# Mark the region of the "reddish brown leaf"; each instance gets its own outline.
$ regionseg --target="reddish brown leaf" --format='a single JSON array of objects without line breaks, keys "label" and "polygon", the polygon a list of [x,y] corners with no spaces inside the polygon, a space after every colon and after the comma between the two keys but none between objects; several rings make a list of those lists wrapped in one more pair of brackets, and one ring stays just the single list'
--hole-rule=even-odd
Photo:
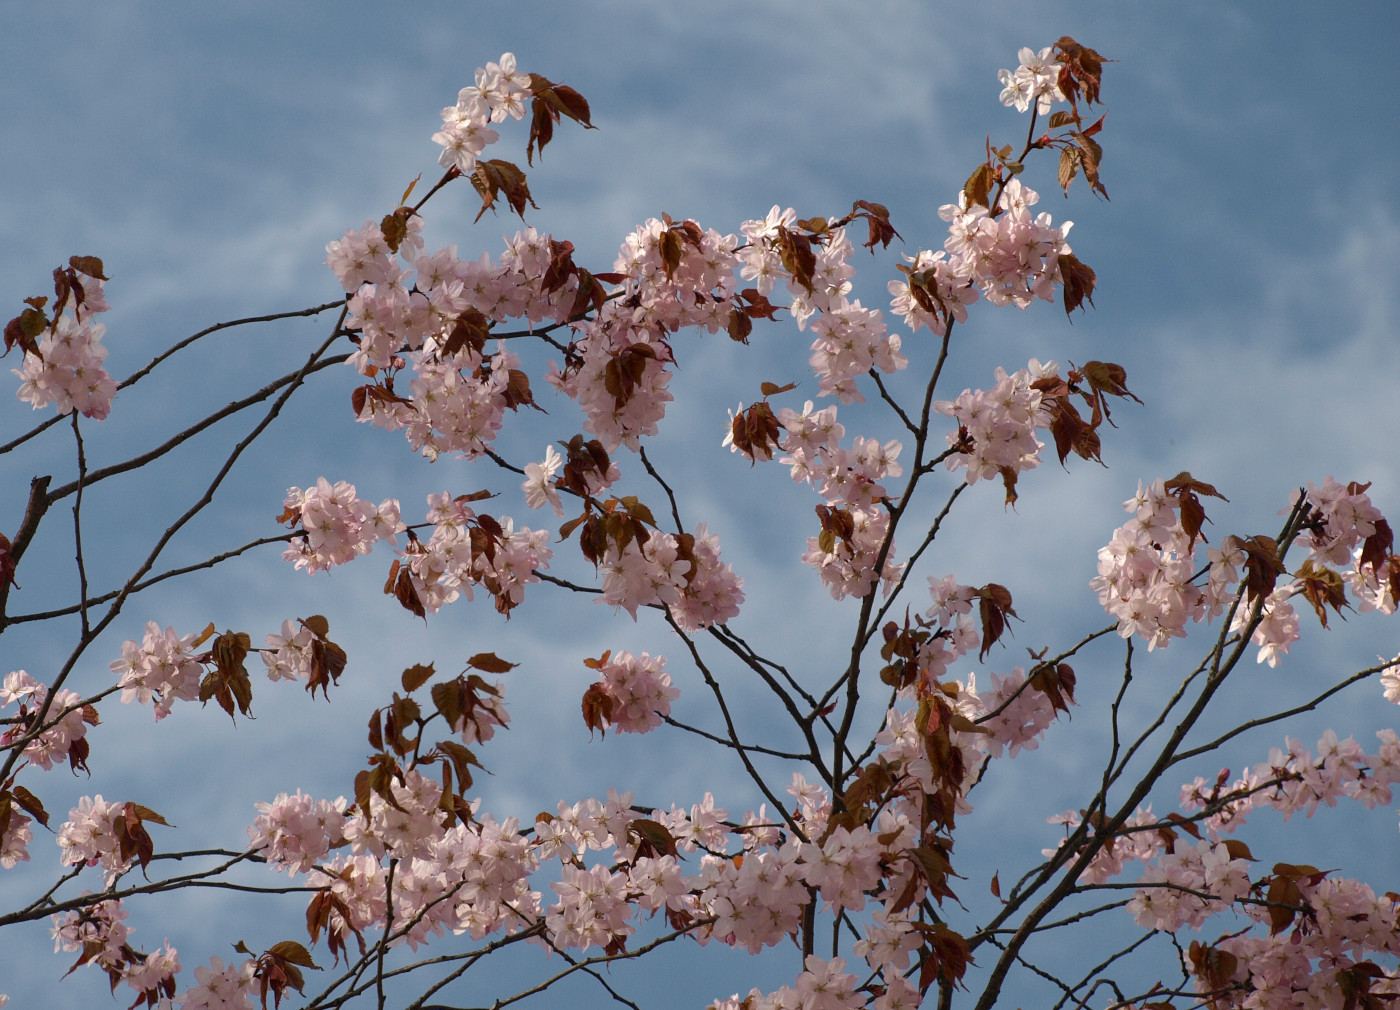
[{"label": "reddish brown leaf", "polygon": [[1012,606],[1012,597],[1006,587],[994,583],[990,583],[974,591],[974,597],[979,603],[979,610],[983,631],[979,660],[984,660],[992,645],[1000,639],[1006,628],[1006,617],[1017,617]]},{"label": "reddish brown leaf", "polygon": [[1358,561],[1358,567],[1370,567],[1378,572],[1391,560],[1394,543],[1394,536],[1386,519],[1380,518],[1374,521],[1375,531],[1363,543],[1361,555]]},{"label": "reddish brown leaf", "polygon": [[642,857],[677,856],[676,840],[665,826],[654,820],[646,818],[639,818],[630,822],[627,827],[629,837],[635,836],[637,840],[637,856]]},{"label": "reddish brown leaf", "polygon": [[585,691],[582,701],[582,712],[585,724],[590,729],[590,736],[595,728],[605,737],[607,726],[611,724],[615,701],[602,682],[595,682]]},{"label": "reddish brown leaf", "polygon": [[4,534],[0,532],[0,592],[4,591],[7,586],[12,585],[16,588],[20,588],[13,578],[16,570],[16,563],[12,555],[12,543]]},{"label": "reddish brown leaf", "polygon": [[484,202],[475,220],[479,220],[487,209],[492,209],[498,196],[504,193],[508,204],[516,214],[522,218],[526,206],[536,207],[530,195],[525,173],[512,163],[498,159],[479,161],[469,179]]},{"label": "reddish brown leaf", "polygon": [[894,238],[902,238],[890,223],[888,209],[880,204],[858,199],[853,205],[851,220],[864,218],[868,226],[868,237],[863,246],[869,249],[873,256],[875,244],[879,244],[882,248],[886,248]]},{"label": "reddish brown leaf", "polygon": [[1347,602],[1344,582],[1340,574],[1333,569],[1315,564],[1309,559],[1295,575],[1300,581],[1303,594],[1317,614],[1324,628],[1328,627],[1326,607],[1330,605],[1343,619],[1342,608],[1350,606]]},{"label": "reddish brown leaf", "polygon": [[1248,595],[1252,599],[1263,599],[1273,592],[1278,578],[1285,570],[1278,556],[1276,543],[1272,538],[1262,535],[1257,535],[1239,543],[1246,553],[1244,584]]},{"label": "reddish brown leaf", "polygon": [[1073,147],[1065,146],[1061,148],[1057,171],[1057,182],[1061,185],[1067,197],[1069,188],[1078,171],[1080,162],[1080,151]]},{"label": "reddish brown leaf", "polygon": [[412,209],[406,206],[401,206],[381,219],[380,230],[391,253],[397,253],[402,242],[408,237],[408,221],[415,213]]},{"label": "reddish brown leaf", "polygon": [[426,620],[426,610],[413,584],[411,572],[408,568],[403,568],[399,573],[393,588],[393,594],[400,604],[416,616]]},{"label": "reddish brown leaf", "polygon": [[467,660],[467,666],[489,673],[503,674],[508,672],[520,664],[508,662],[498,657],[495,653],[477,653]]},{"label": "reddish brown leaf", "polygon": [[1169,492],[1175,492],[1181,489],[1186,489],[1217,498],[1228,502],[1227,498],[1218,492],[1213,485],[1195,479],[1187,472],[1183,471],[1174,477],[1164,482],[1164,489]]},{"label": "reddish brown leaf", "polygon": [[[30,354],[41,357],[38,347],[38,338],[49,325],[49,318],[38,308],[31,307],[26,309],[18,316],[8,322],[4,330],[5,355],[15,346],[19,346],[24,354]],[[34,299],[42,305],[47,299]]]},{"label": "reddish brown leaf", "polygon": [[984,162],[978,165],[966,181],[963,188],[963,192],[969,207],[976,205],[989,209],[989,196],[991,189],[995,182],[995,174],[990,164]]},{"label": "reddish brown leaf", "polygon": [[439,358],[450,359],[464,349],[469,347],[478,355],[482,354],[489,335],[490,323],[486,316],[476,309],[468,308],[457,319],[450,334],[439,350]]},{"label": "reddish brown leaf", "polygon": [[1228,988],[1234,983],[1234,975],[1238,965],[1238,958],[1229,952],[1192,940],[1188,952],[1194,975],[1203,980],[1208,990],[1219,990]]},{"label": "reddish brown leaf", "polygon": [[[43,826],[47,827],[49,818],[47,813],[39,799],[23,786],[15,784],[8,793],[14,803],[24,810]],[[0,802],[4,802],[5,793],[0,793]],[[1,836],[4,831],[0,831]]]},{"label": "reddish brown leaf", "polygon": [[104,281],[109,280],[105,275],[103,261],[97,256],[71,256],[69,260],[70,268],[80,274]]},{"label": "reddish brown leaf", "polygon": [[1062,92],[1075,106],[1081,94],[1086,104],[1096,104],[1099,100],[1104,58],[1094,50],[1081,45],[1069,36],[1062,36],[1055,44],[1057,62],[1061,63],[1059,85]]},{"label": "reddish brown leaf", "polygon": [[816,265],[816,258],[812,246],[812,241],[808,236],[779,226],[776,241],[782,265],[809,294],[814,290],[812,283]]},{"label": "reddish brown leaf", "polygon": [[752,465],[759,460],[771,460],[775,449],[783,436],[783,430],[765,399],[757,402],[735,415],[731,425],[732,443],[749,457]]},{"label": "reddish brown leaf", "polygon": [[1079,309],[1086,300],[1093,306],[1092,295],[1096,278],[1094,271],[1072,254],[1061,254],[1057,260],[1063,286],[1063,304],[1068,317],[1074,310]]}]

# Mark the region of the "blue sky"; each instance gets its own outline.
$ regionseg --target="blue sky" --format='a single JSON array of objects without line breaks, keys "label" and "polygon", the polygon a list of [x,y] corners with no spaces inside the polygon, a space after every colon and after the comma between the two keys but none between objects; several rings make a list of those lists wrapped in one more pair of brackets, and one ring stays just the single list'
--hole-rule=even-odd
[{"label": "blue sky", "polygon": [[[1030,359],[1119,361],[1145,406],[1124,405],[1104,443],[1108,467],[1046,464],[1024,478],[1014,514],[988,486],[968,493],[925,573],[1008,584],[1024,621],[990,669],[1009,669],[1028,647],[1065,644],[1104,622],[1086,584],[1137,480],[1190,471],[1228,494],[1214,532],[1273,533],[1290,488],[1328,476],[1373,481],[1372,500],[1393,515],[1400,500],[1400,458],[1391,429],[1400,359],[1400,201],[1395,188],[1400,84],[1389,71],[1399,18],[1390,4],[870,3],[815,3],[596,3],[321,5],[0,4],[9,51],[0,76],[0,294],[12,315],[72,253],[101,255],[108,269],[110,370],[123,377],[179,338],[221,319],[306,307],[338,296],[324,243],[389,210],[413,176],[435,179],[437,116],[482,63],[514,50],[522,67],[576,87],[591,101],[597,132],[563,129],[531,173],[532,225],[575,243],[578,262],[606,271],[627,231],[664,211],[728,233],[777,202],[806,216],[843,213],[856,198],[885,203],[910,252],[942,245],[938,205],[952,201],[985,141],[1020,142],[1025,119],[998,104],[996,70],[1067,33],[1114,60],[1105,76],[1104,180],[1112,202],[1058,195],[1048,159],[1026,178],[1098,276],[1094,308],[1068,323],[1056,306],[976,311],[956,340],[947,397]],[[152,730],[149,711],[111,711],[93,735],[92,782],[54,772],[31,786],[60,815],[84,792],[139,799],[206,844],[238,844],[256,801],[296,787],[325,796],[344,793],[363,755],[362,720],[404,665],[434,659],[443,670],[484,649],[522,663],[506,684],[515,728],[484,750],[486,808],[523,815],[602,790],[647,767],[634,786],[643,802],[690,804],[709,788],[737,815],[755,802],[749,786],[683,739],[589,741],[574,704],[590,678],[578,659],[612,648],[672,650],[666,629],[540,594],[507,625],[487,608],[454,605],[424,627],[377,594],[388,554],[311,581],[266,552],[139,598],[79,668],[85,689],[109,685],[106,665],[149,618],[191,632],[211,621],[261,637],[287,617],[324,612],[352,664],[331,705],[261,685],[250,725],[188,707]],[[807,341],[790,328],[765,330],[749,349],[712,337],[687,343],[664,438],[691,520],[709,520],[750,594],[740,630],[819,680],[834,628],[849,617],[796,561],[813,501],[776,469],[751,471],[719,447],[727,407],[754,397],[755,378],[804,380]],[[349,422],[350,370],[326,372],[239,467],[219,509],[171,546],[173,563],[272,533],[285,488],[324,476],[355,482],[365,497],[398,496],[414,520],[428,491],[514,490],[489,469],[418,460],[399,437]],[[1074,804],[1073,778],[1093,768],[1118,653],[1107,648],[1084,662],[1080,710],[1036,753],[998,771],[967,830],[998,841],[966,844],[970,893],[1051,843],[1044,817]],[[85,428],[91,459],[116,460],[293,366],[330,319],[224,333],[117,400],[110,422]],[[89,499],[85,530],[94,584],[114,585],[197,490],[252,421],[237,421],[168,457],[151,479],[112,481]],[[1325,638],[1305,613],[1305,638],[1277,670],[1247,671],[1226,714],[1312,695],[1327,678],[1400,651],[1384,623],[1357,617]],[[241,936],[258,949],[297,928],[296,902],[280,934],[239,903],[208,895],[133,914],[137,941],[152,949],[167,932],[190,968]],[[1301,842],[1317,865],[1361,865],[1378,890],[1395,889],[1400,862],[1393,812],[1313,824]],[[71,536],[58,509],[26,560],[10,612],[31,612],[72,599]],[[429,204],[427,244],[496,255],[517,221],[476,214],[474,196],[461,186]],[[72,475],[72,443],[59,428],[0,461],[0,531],[14,533],[33,474]],[[55,1005],[49,987],[64,968],[41,928],[6,935],[4,983],[16,1006]],[[792,958],[758,967],[706,953],[672,969],[698,972],[692,1004],[792,976]],[[1366,687],[1292,730],[1310,745],[1328,724],[1363,740],[1397,719]],[[41,675],[66,654],[73,628],[54,624],[7,631],[0,665]],[[33,893],[57,860],[39,837],[31,870],[0,876],[0,910]],[[855,259],[865,304],[882,306],[896,256]],[[1188,641],[1143,661],[1144,681],[1171,682],[1201,650]],[[78,973],[59,989],[61,1003],[104,1005],[103,980]],[[511,459],[538,460],[547,441],[573,434],[533,425],[511,442]],[[0,397],[0,443],[42,419],[8,394]],[[687,716],[712,717],[676,655],[673,668]],[[1262,758],[1283,736],[1266,729],[1231,758],[1237,767]],[[524,131],[504,129],[500,157],[521,152]]]}]

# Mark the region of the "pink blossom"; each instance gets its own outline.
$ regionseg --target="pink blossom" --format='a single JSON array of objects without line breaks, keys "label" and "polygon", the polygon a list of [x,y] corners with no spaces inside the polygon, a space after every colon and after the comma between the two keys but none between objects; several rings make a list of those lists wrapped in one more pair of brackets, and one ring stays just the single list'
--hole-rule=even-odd
[{"label": "pink blossom", "polygon": [[0,869],[12,869],[20,862],[26,862],[31,859],[27,846],[32,840],[32,819],[16,809],[12,808],[9,823],[0,835]]},{"label": "pink blossom", "polygon": [[310,489],[290,488],[284,503],[283,521],[300,526],[302,532],[293,538],[283,557],[298,569],[305,568],[312,574],[347,562],[370,551],[377,540],[386,539],[395,543],[395,534],[406,528],[399,519],[398,501],[389,498],[378,506],[358,497],[354,486],[341,480],[332,486],[323,476]]},{"label": "pink blossom", "polygon": [[1053,47],[1047,47],[1038,51],[1023,46],[1018,54],[1021,64],[1014,72],[1003,69],[998,72],[998,77],[1003,85],[1000,100],[1003,105],[1013,106],[1020,112],[1025,112],[1035,102],[1037,114],[1044,115],[1049,112],[1054,103],[1066,101],[1058,86],[1059,65],[1052,56]]},{"label": "pink blossom", "polygon": [[116,824],[123,815],[124,804],[107,802],[99,795],[81,797],[78,806],[70,810],[69,819],[60,826],[57,836],[57,842],[61,851],[61,860],[64,865],[101,865],[112,874],[120,873],[130,866],[131,860],[122,858]]},{"label": "pink blossom", "polygon": [[103,367],[108,350],[99,342],[105,333],[105,325],[90,321],[94,306],[89,305],[86,309],[78,308],[74,317],[66,312],[57,317],[38,342],[39,355],[26,354],[19,368],[11,371],[22,380],[16,395],[36,409],[52,404],[61,415],[77,409],[86,417],[102,420],[108,416],[111,402],[116,392],[116,383]]},{"label": "pink blossom", "polygon": [[951,471],[964,467],[966,483],[972,484],[981,479],[1000,479],[1004,471],[1017,474],[1039,466],[1042,444],[1035,435],[1035,430],[1050,427],[1049,412],[1042,405],[1041,393],[1031,385],[1046,369],[1054,370],[1054,363],[1044,366],[1033,360],[1028,368],[1009,375],[999,367],[995,371],[997,383],[991,390],[964,390],[955,401],[938,401],[933,406],[934,410],[954,418],[959,427],[946,435],[948,447],[958,450],[946,458],[945,466]]},{"label": "pink blossom", "polygon": [[630,652],[620,651],[599,669],[600,680],[613,705],[608,724],[624,733],[645,733],[660,725],[665,717],[669,715],[671,702],[680,695],[672,685],[671,678],[664,672],[665,658],[660,656],[652,657],[646,652],[634,658]]},{"label": "pink blossom", "polygon": [[532,509],[538,509],[548,502],[558,517],[565,515],[561,499],[553,483],[555,475],[563,464],[563,459],[552,445],[546,447],[545,459],[539,463],[529,463],[524,468],[526,479],[521,486],[526,498],[526,505]]},{"label": "pink blossom", "polygon": [[499,134],[487,126],[492,117],[491,107],[475,93],[475,89],[462,89],[456,106],[442,109],[443,129],[433,135],[432,140],[445,148],[439,158],[439,164],[446,168],[455,168],[465,175],[470,175],[475,169],[477,158],[487,146],[499,139]]},{"label": "pink blossom", "polygon": [[626,873],[611,871],[602,865],[584,869],[565,864],[562,868],[562,879],[550,885],[561,900],[547,912],[546,920],[552,935],[552,942],[561,947],[573,947],[585,951],[594,946],[604,947],[633,933],[636,929],[630,922],[631,910],[628,900],[629,881]]},{"label": "pink blossom", "polygon": [[[85,739],[89,716],[97,720],[90,707],[83,705],[80,695],[61,688],[54,696],[45,716],[45,728],[24,745],[23,754],[28,761],[43,769],[51,769],[55,763],[67,760],[76,768],[85,767],[86,744]],[[48,697],[48,688],[20,670],[7,675],[0,696],[0,707],[7,707],[14,700],[20,702],[18,714],[5,720],[12,725],[0,735],[0,747],[13,744],[35,731],[38,714]]]},{"label": "pink blossom", "polygon": [[122,689],[121,699],[124,704],[135,700],[141,704],[153,703],[156,721],[168,715],[175,701],[197,699],[204,667],[195,654],[197,634],[178,636],[170,626],[162,632],[158,624],[148,621],[142,642],[124,641],[122,648],[122,658],[110,664],[110,669],[119,676],[118,684]]},{"label": "pink blossom", "polygon": [[280,794],[270,803],[259,802],[255,805],[260,814],[248,830],[251,850],[260,852],[277,869],[293,873],[305,873],[324,858],[332,848],[343,844],[346,801],[342,796],[335,801],[315,800],[297,790],[296,795]]},{"label": "pink blossom", "polygon": [[219,957],[213,956],[208,966],[197,966],[194,971],[196,984],[180,994],[182,1010],[253,1010],[256,984],[254,976],[255,960],[248,958],[237,964],[230,962],[226,967]]}]

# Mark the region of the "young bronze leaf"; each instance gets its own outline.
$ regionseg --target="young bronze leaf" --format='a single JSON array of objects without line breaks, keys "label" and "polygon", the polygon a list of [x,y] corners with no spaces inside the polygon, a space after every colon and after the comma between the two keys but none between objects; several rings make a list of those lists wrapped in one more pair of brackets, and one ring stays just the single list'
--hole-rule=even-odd
[{"label": "young bronze leaf", "polygon": [[489,333],[491,324],[485,315],[475,308],[467,308],[456,320],[451,331],[439,350],[439,358],[450,359],[464,349],[471,348],[479,355],[483,352]]},{"label": "young bronze leaf", "polygon": [[10,791],[13,801],[42,825],[48,827],[49,817],[42,803],[27,789],[20,785],[14,785]]},{"label": "young bronze leaf", "polygon": [[404,670],[401,677],[401,683],[405,691],[411,693],[434,676],[435,670],[432,664],[417,664]]},{"label": "young bronze leaf", "polygon": [[471,750],[456,741],[439,741],[436,748],[450,764],[455,771],[460,788],[464,790],[471,787],[473,779],[468,766],[482,767]]},{"label": "young bronze leaf", "polygon": [[1391,560],[1394,543],[1394,535],[1386,519],[1378,518],[1373,523],[1375,530],[1363,543],[1361,555],[1357,563],[1358,568],[1369,567],[1378,572]]},{"label": "young bronze leaf", "polygon": [[868,237],[863,246],[869,249],[873,255],[874,247],[877,243],[886,249],[894,238],[902,238],[889,221],[889,210],[881,204],[857,199],[853,205],[851,219],[864,217],[868,225]]},{"label": "young bronze leaf", "polygon": [[411,207],[401,206],[383,218],[380,223],[380,230],[391,253],[397,253],[401,244],[408,237],[408,219],[415,214]]},{"label": "young bronze leaf", "polygon": [[1328,628],[1327,609],[1329,605],[1345,620],[1342,609],[1349,606],[1346,599],[1345,585],[1340,574],[1334,570],[1325,566],[1320,566],[1308,559],[1295,575],[1300,581],[1304,596],[1313,607],[1323,627]]},{"label": "young bronze leaf", "polygon": [[449,725],[455,728],[462,723],[467,713],[469,702],[461,677],[456,680],[434,684],[431,690],[431,697],[435,707]]},{"label": "young bronze leaf", "polygon": [[677,846],[674,838],[668,829],[657,821],[646,818],[639,818],[630,822],[627,826],[629,837],[635,836],[637,840],[637,853],[639,857],[677,856]]},{"label": "young bronze leaf", "polygon": [[1062,92],[1075,106],[1081,94],[1086,104],[1098,103],[1104,58],[1094,50],[1081,45],[1069,36],[1063,36],[1054,44],[1057,51],[1056,60],[1062,64],[1058,83]]},{"label": "young bronze leaf", "polygon": [[1285,570],[1278,556],[1276,542],[1266,535],[1257,535],[1239,543],[1246,553],[1244,584],[1248,595],[1252,599],[1263,599],[1273,592],[1278,578]]},{"label": "young bronze leaf", "polygon": [[1216,490],[1213,485],[1197,480],[1191,476],[1188,472],[1182,471],[1172,478],[1164,482],[1164,489],[1169,492],[1175,492],[1181,489],[1188,489],[1192,491],[1221,499],[1228,502],[1227,498]]},{"label": "young bronze leaf", "polygon": [[1075,148],[1068,146],[1061,148],[1057,172],[1057,182],[1061,185],[1067,197],[1069,188],[1078,171],[1080,159],[1080,152]]},{"label": "young bronze leaf", "polygon": [[493,653],[477,653],[467,660],[467,666],[489,673],[503,674],[508,672],[520,664],[505,661]]},{"label": "young bronze leaf", "polygon": [[1140,404],[1143,403],[1125,386],[1126,373],[1122,365],[1092,360],[1085,363],[1083,368],[1074,370],[1090,385],[1090,397],[1096,409],[1102,411],[1103,417],[1111,423],[1111,416],[1105,399],[1108,395],[1129,398]]},{"label": "young bronze leaf", "polygon": [[1204,981],[1205,986],[1210,990],[1224,990],[1230,988],[1234,981],[1234,974],[1238,964],[1238,959],[1233,953],[1192,940],[1188,953],[1191,962],[1193,974]]},{"label": "young bronze leaf", "polygon": [[1244,859],[1250,861],[1255,861],[1246,843],[1238,839],[1230,838],[1223,841],[1223,842],[1231,859]]},{"label": "young bronze leaf", "polygon": [[984,162],[977,167],[965,182],[963,190],[968,206],[978,205],[984,208],[989,208],[989,194],[995,179],[993,171],[990,165]]},{"label": "young bronze leaf", "polygon": [[517,215],[523,218],[523,213],[526,206],[536,207],[530,195],[525,173],[512,163],[498,159],[479,162],[469,179],[481,197],[483,202],[475,220],[479,220],[487,209],[493,209],[497,196],[504,192],[508,204]]},{"label": "young bronze leaf", "polygon": [[426,620],[426,610],[413,584],[411,572],[408,568],[403,568],[399,573],[393,588],[393,594],[400,604],[416,616]]},{"label": "young bronze leaf", "polygon": [[1092,295],[1096,279],[1094,271],[1072,254],[1061,254],[1057,260],[1063,286],[1063,302],[1067,317],[1075,310],[1082,308],[1082,303],[1087,300],[1093,306]]},{"label": "young bronze leaf", "polygon": [[816,259],[811,240],[805,235],[780,227],[778,231],[777,242],[782,265],[809,294],[813,292],[813,278],[816,266]]},{"label": "young bronze leaf", "polygon": [[308,950],[302,945],[294,941],[282,941],[272,946],[267,953],[299,966],[316,969],[317,968]]},{"label": "young bronze leaf", "polygon": [[105,276],[103,262],[98,256],[70,256],[69,265],[71,269],[86,276],[105,281],[111,279]]},{"label": "young bronze leaf", "polygon": [[590,729],[590,737],[595,728],[605,737],[607,726],[611,724],[615,701],[613,695],[609,694],[604,684],[599,682],[591,685],[584,693],[581,706],[585,725]]},{"label": "young bronze leaf", "polygon": [[984,660],[992,645],[1000,639],[1005,630],[1007,616],[1016,617],[1012,604],[1011,594],[1005,587],[993,582],[975,591],[979,603],[979,612],[983,629],[983,633],[979,659]]}]

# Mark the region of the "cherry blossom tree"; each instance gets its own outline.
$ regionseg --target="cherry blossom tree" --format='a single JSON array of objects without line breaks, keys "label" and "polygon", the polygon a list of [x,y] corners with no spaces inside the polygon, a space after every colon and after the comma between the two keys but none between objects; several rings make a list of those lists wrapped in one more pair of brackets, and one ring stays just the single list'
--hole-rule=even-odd
[{"label": "cherry blossom tree", "polygon": [[[1373,743],[1328,730],[1314,746],[1287,734],[1290,720],[1346,690],[1400,703],[1400,661],[1386,656],[1325,675],[1311,696],[1231,711],[1225,688],[1351,613],[1395,613],[1400,567],[1389,525],[1357,474],[1304,473],[1275,530],[1233,532],[1219,477],[1144,473],[1097,553],[1097,577],[1063,590],[1096,595],[1108,618],[1011,656],[1012,588],[962,583],[935,559],[946,519],[974,501],[1014,510],[1042,463],[1077,470],[1111,459],[1113,415],[1140,403],[1118,363],[1009,362],[977,389],[950,389],[944,367],[985,313],[1091,309],[1096,277],[1029,183],[1103,199],[1103,56],[1065,36],[999,72],[1001,102],[1026,116],[1025,137],[975,152],[965,186],[941,208],[946,234],[908,237],[873,199],[806,219],[779,205],[727,232],[662,213],[627,232],[613,263],[581,265],[571,242],[522,225],[501,250],[428,249],[421,233],[436,204],[463,194],[502,219],[536,212],[526,170],[491,149],[518,131],[532,173],[560,129],[592,128],[590,104],[576,88],[518,68],[511,53],[485,66],[442,113],[440,178],[327,245],[326,262],[343,295],[297,311],[233,320],[189,336],[119,383],[105,369],[106,262],[77,254],[5,326],[19,397],[46,418],[0,445],[41,472],[71,460],[73,481],[35,476],[23,515],[0,521],[0,634],[24,623],[77,631],[53,670],[7,670],[0,691],[0,866],[24,895],[0,915],[6,931],[48,928],[74,973],[100,973],[136,1007],[508,1006],[584,978],[596,1002],[642,1005],[627,965],[682,946],[699,960],[731,947],[782,965],[779,985],[682,996],[722,1010],[993,1006],[1029,979],[1054,1006],[1381,1007],[1397,994],[1396,895],[1330,867],[1256,859],[1257,831],[1338,805],[1387,806],[1400,775],[1400,737],[1385,729]],[[645,733],[659,762],[678,738],[703,744],[746,775],[738,790],[706,764],[685,771],[681,794],[621,777],[601,796],[530,796],[530,809],[488,809],[478,784],[500,734],[544,734],[511,718],[508,700],[522,663],[484,644],[445,671],[404,641],[392,678],[359,669],[319,600],[327,571],[355,570],[422,626],[470,604],[527,626],[544,599],[596,614],[615,646],[573,653],[590,686],[553,696],[603,747]],[[115,705],[150,706],[152,720],[247,719],[291,686],[296,681],[369,748],[336,796],[275,791],[248,812],[246,837],[186,848],[165,805],[82,793],[83,775],[105,758],[97,728]],[[312,437],[363,440],[364,452],[408,452],[442,467],[445,485],[419,505],[315,473],[266,506],[266,533],[197,560],[172,559],[174,539],[230,503],[233,470],[299,393],[318,383],[343,385],[349,413],[320,419]],[[781,591],[735,566],[700,503],[687,502],[675,479],[698,453],[728,456],[735,508],[763,509],[766,486],[795,485],[808,507],[784,517],[806,540],[783,579],[820,583],[843,618],[821,668],[798,667],[762,647],[744,621],[747,601]],[[328,321],[299,363],[139,453],[110,462],[87,458],[93,429],[212,335],[295,317]],[[222,462],[118,582],[95,583],[87,496],[121,475],[154,473],[188,442]],[[1039,757],[1042,739],[1106,719],[1109,750],[1035,848],[964,828],[982,798]],[[282,578],[300,580],[306,608],[245,631],[170,626],[136,615],[145,591],[281,550]],[[797,333],[805,348],[783,375],[729,375],[738,405],[700,404],[716,424],[664,438],[688,350],[703,337],[742,344]],[[159,894],[256,898],[275,941],[196,951],[128,925]],[[884,274],[892,321],[854,296],[860,264]],[[1142,693],[1143,652],[1180,656],[1168,691]],[[343,710],[341,677],[375,680],[373,711]],[[39,531],[64,525],[73,563],[32,552]],[[968,850],[997,847],[999,871],[987,881],[962,872]],[[480,984],[490,965],[520,948],[526,975]],[[1242,742],[1259,748],[1243,772],[1220,769],[1220,754]],[[665,631],[664,654],[635,644],[645,627]]]}]

